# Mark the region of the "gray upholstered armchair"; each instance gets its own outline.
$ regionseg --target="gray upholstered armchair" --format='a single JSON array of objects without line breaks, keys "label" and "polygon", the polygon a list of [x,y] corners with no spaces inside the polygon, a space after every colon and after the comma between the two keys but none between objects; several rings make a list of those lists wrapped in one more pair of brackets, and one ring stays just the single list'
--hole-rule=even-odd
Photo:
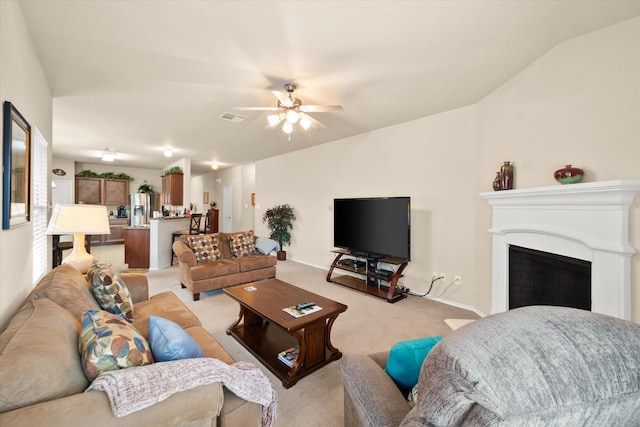
[{"label": "gray upholstered armchair", "polygon": [[384,370],[386,354],[365,355],[345,354],[341,363],[345,393],[345,426],[377,426],[532,425],[556,426],[578,425],[600,426],[604,425],[637,426],[640,419],[640,325],[615,318],[577,309],[543,306],[532,306],[486,317],[461,328],[449,335],[433,348],[422,366],[418,386],[416,407],[411,409],[402,394]]}]

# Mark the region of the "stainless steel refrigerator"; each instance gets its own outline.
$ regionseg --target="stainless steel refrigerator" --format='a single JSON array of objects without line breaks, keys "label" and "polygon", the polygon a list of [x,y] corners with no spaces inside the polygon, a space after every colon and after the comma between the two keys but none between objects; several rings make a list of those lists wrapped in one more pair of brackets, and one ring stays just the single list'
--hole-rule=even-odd
[{"label": "stainless steel refrigerator", "polygon": [[130,225],[135,226],[148,225],[150,220],[153,216],[153,211],[161,211],[161,198],[159,194],[137,193],[132,193],[129,198],[130,200],[130,216],[131,220]]}]

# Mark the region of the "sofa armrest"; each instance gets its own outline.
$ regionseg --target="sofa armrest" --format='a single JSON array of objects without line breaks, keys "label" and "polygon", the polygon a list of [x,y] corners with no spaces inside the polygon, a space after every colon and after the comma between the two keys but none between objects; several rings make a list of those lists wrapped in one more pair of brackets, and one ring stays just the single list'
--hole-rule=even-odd
[{"label": "sofa armrest", "polygon": [[173,243],[172,248],[178,259],[179,263],[188,265],[190,267],[196,266],[197,264],[196,258],[194,253],[182,240],[178,240]]},{"label": "sofa armrest", "polygon": [[[0,425],[7,426],[45,425],[49,427],[83,427],[89,425],[99,426],[114,425],[125,427],[176,425],[182,425],[199,420],[208,420],[205,425],[216,425],[215,420],[222,408],[223,402],[223,389],[221,382],[197,387],[171,395],[167,399],[123,417],[116,417],[113,413],[106,393],[99,391],[90,391],[44,402],[0,414]],[[254,425],[260,424],[258,419]]]},{"label": "sofa armrest", "polygon": [[345,426],[398,426],[409,412],[410,408],[408,403],[393,381],[385,372],[378,363],[366,355],[352,354],[345,354],[341,361],[341,367],[344,385],[345,415]]},{"label": "sofa armrest", "polygon": [[149,296],[148,280],[146,274],[134,273],[118,273],[119,277],[124,281],[134,304],[138,302],[148,300]]}]

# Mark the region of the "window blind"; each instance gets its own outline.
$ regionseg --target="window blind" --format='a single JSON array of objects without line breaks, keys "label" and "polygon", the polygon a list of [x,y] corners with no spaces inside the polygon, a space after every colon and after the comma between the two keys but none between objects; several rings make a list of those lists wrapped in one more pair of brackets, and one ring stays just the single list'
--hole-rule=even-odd
[{"label": "window blind", "polygon": [[48,156],[48,143],[38,129],[34,127],[32,142],[33,165],[32,207],[33,247],[33,283],[35,284],[47,272],[47,236],[46,232],[48,217],[48,191],[49,191],[47,162]]}]

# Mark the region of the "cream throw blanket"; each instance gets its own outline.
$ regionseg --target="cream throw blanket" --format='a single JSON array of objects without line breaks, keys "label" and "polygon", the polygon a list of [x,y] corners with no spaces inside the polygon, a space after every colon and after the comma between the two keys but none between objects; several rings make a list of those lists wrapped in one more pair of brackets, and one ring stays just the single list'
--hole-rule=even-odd
[{"label": "cream throw blanket", "polygon": [[266,375],[250,362],[239,362],[229,365],[217,359],[209,358],[196,358],[150,364],[145,366],[110,371],[100,374],[85,391],[97,390],[105,392],[108,396],[114,415],[120,417],[145,408],[166,399],[173,394],[202,385],[220,382],[240,398],[262,405],[262,426],[269,427],[274,424],[277,414],[277,395]]}]

